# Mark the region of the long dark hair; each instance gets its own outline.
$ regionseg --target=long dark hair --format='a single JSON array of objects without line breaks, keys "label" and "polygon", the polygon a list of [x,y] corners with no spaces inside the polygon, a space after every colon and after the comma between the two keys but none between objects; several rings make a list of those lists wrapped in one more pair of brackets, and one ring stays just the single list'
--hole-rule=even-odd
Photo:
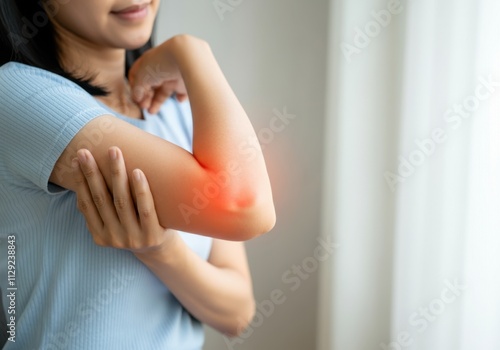
[{"label": "long dark hair", "polygon": [[[109,93],[102,87],[91,84],[91,77],[76,77],[62,68],[59,59],[59,48],[57,44],[54,28],[48,17],[47,11],[58,11],[59,6],[64,6],[65,0],[0,0],[0,66],[12,61],[34,66],[54,73],[73,81],[93,96],[104,96]],[[126,54],[126,66],[125,77],[133,63],[142,53],[152,47],[151,38],[146,45],[136,50],[128,50]],[[45,1],[45,8],[41,3]]]}]

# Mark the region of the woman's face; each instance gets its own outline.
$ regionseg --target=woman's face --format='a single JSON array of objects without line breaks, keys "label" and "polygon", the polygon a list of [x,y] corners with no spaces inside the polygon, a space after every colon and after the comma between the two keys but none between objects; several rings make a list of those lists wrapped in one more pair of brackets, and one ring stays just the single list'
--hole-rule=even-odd
[{"label": "woman's face", "polygon": [[[63,35],[69,33],[95,45],[112,48],[134,49],[143,46],[151,36],[155,17],[157,13],[160,0],[67,0],[63,1],[57,0],[46,0],[46,7],[58,33]],[[57,7],[53,6],[51,11],[51,2],[57,3]]]}]

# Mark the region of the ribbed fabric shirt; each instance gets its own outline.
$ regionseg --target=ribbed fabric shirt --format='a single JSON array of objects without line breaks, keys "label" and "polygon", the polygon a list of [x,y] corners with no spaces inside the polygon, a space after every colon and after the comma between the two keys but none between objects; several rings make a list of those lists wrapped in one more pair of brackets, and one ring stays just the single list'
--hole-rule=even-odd
[{"label": "ribbed fabric shirt", "polygon": [[[129,251],[96,246],[83,217],[76,208],[76,194],[49,183],[49,178],[56,162],[75,135],[92,119],[104,115],[113,115],[192,152],[192,121],[189,103],[179,103],[173,98],[168,99],[156,116],[144,111],[145,120],[133,119],[117,114],[74,83],[58,75],[31,66],[10,62],[0,67],[0,284],[3,305],[8,321],[15,315],[15,342],[8,341],[4,350],[66,349],[75,350],[120,350],[131,349],[198,350],[202,348],[204,338],[202,325],[188,313],[163,283]],[[182,237],[190,248],[205,260],[209,256],[212,239],[181,232]],[[15,281],[8,279],[8,261],[15,255]],[[105,131],[102,135],[88,135],[89,139],[105,137]],[[15,240],[15,251],[7,248]],[[14,292],[14,314],[8,314],[13,309],[12,292]]]}]

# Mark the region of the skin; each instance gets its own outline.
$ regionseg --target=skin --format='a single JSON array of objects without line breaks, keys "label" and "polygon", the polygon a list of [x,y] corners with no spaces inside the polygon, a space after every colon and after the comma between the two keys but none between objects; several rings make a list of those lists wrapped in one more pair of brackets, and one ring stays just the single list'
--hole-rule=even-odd
[{"label": "skin", "polygon": [[[88,123],[73,139],[56,164],[50,181],[77,193],[79,209],[85,217],[96,244],[132,251],[172,292],[191,313],[201,321],[229,335],[236,335],[248,325],[254,314],[254,299],[244,247],[239,241],[249,239],[268,231],[274,226],[275,215],[271,189],[263,157],[259,147],[255,147],[252,159],[241,156],[241,144],[257,138],[249,120],[219,68],[207,43],[199,39],[184,35],[172,38],[148,52],[133,66],[129,78],[130,84],[123,78],[125,50],[142,46],[150,36],[159,1],[153,0],[149,3],[147,18],[132,23],[118,19],[114,13],[134,3],[126,0],[72,0],[69,6],[63,6],[51,20],[57,32],[61,53],[60,59],[65,69],[78,75],[94,77],[93,82],[106,88],[111,93],[100,100],[132,118],[141,118],[141,108],[147,108],[153,114],[174,91],[183,99],[189,94],[194,126],[193,154],[145,132],[111,115],[99,117]],[[201,189],[214,182],[214,176],[226,171],[228,164],[236,164],[239,173],[228,181],[201,211],[188,220],[180,213],[179,206],[193,201],[193,189]],[[202,260],[184,244],[176,230],[196,233],[216,238],[208,261]],[[88,149],[79,149],[78,145],[87,140],[87,135],[102,132],[103,121],[107,123],[105,137],[96,144],[92,143]],[[162,73],[152,77],[150,72],[156,70]]]},{"label": "skin", "polygon": [[[246,328],[253,317],[255,309],[251,279],[244,247],[242,243],[214,239],[208,261],[203,260],[187,246],[177,231],[163,228],[159,223],[150,189],[146,177],[140,169],[134,170],[130,187],[124,160],[120,149],[114,147],[109,150],[109,166],[112,173],[112,195],[108,190],[107,185],[94,159],[90,153],[87,161],[80,163],[76,158],[73,162],[74,177],[77,184],[78,203],[93,203],[92,198],[97,195],[104,197],[104,204],[99,207],[92,205],[82,211],[96,243],[101,246],[130,250],[164,283],[190,313],[198,319],[229,336],[237,336]],[[118,204],[112,196],[127,199]],[[136,199],[132,200],[132,192]]]},{"label": "skin", "polygon": [[[275,214],[271,188],[263,156],[252,126],[246,114],[223,75],[207,43],[193,37],[182,35],[173,38],[144,54],[131,69],[129,87],[123,76],[125,50],[106,46],[98,46],[85,30],[69,30],[54,18],[62,49],[61,61],[66,62],[66,69],[80,75],[93,74],[95,83],[105,87],[112,93],[103,100],[111,106],[113,101],[128,101],[127,91],[141,91],[135,102],[152,113],[173,92],[185,89],[190,98],[194,127],[193,154],[141,130],[113,116],[101,116],[88,123],[75,137],[57,162],[50,181],[72,190],[76,187],[70,170],[80,144],[86,142],[109,186],[111,175],[106,166],[108,149],[115,145],[123,151],[129,178],[133,169],[140,168],[146,175],[151,187],[160,223],[164,227],[235,241],[247,240],[269,231],[275,224]],[[194,194],[211,185],[220,174],[228,172],[229,168],[238,170],[208,203],[187,218],[181,211],[182,206],[196,207]],[[63,6],[57,16],[71,16],[100,17],[93,12],[101,7],[92,5],[98,0],[94,0],[82,8],[83,13],[73,12],[72,6],[84,0],[73,0],[70,6]],[[136,37],[135,30],[146,30],[149,37],[152,24],[138,27],[123,25],[124,38]],[[87,135],[102,134],[102,124],[107,121],[106,137],[97,144],[89,145]],[[114,30],[115,22],[102,20],[108,24],[92,24],[105,32]],[[251,158],[243,154],[243,149],[252,151]],[[161,73],[151,79],[151,71]],[[118,40],[116,45],[129,46]],[[130,46],[139,43],[131,40]],[[117,0],[106,0],[107,4]],[[109,4],[107,10],[114,8]]]}]

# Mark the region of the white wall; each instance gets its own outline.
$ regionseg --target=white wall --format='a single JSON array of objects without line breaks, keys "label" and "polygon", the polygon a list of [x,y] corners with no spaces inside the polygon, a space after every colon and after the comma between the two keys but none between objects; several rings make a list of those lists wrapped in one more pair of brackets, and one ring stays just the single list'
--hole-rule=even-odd
[{"label": "white wall", "polygon": [[305,258],[312,257],[320,230],[321,183],[324,116],[324,98],[328,0],[301,1],[297,0],[254,1],[225,0],[221,2],[236,4],[233,11],[224,13],[222,21],[218,15],[211,0],[183,0],[179,1],[163,1],[158,22],[158,42],[178,33],[189,33],[203,38],[209,42],[222,68],[249,115],[257,131],[268,128],[273,117],[273,109],[283,110],[286,105],[287,112],[297,116],[280,132],[274,133],[272,142],[264,136],[261,141],[268,142],[264,150],[274,190],[278,219],[278,223],[272,232],[247,244],[257,303],[269,298],[273,290],[280,289],[286,299],[281,305],[275,305],[275,310],[261,321],[256,318],[254,331],[240,344],[235,341],[229,346],[220,334],[208,331],[206,349],[310,350],[315,348],[317,307],[318,271],[312,272],[307,279],[303,273],[298,289],[292,291],[294,283],[283,281],[283,276],[290,278],[292,265],[301,265]]}]

